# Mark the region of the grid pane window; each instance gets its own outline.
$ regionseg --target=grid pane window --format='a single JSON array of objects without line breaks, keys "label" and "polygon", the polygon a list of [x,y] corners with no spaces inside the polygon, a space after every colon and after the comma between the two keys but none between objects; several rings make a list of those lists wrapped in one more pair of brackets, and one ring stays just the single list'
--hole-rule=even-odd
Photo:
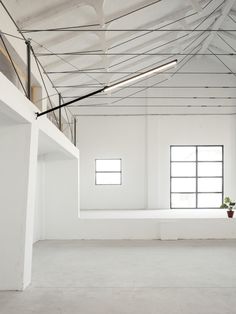
[{"label": "grid pane window", "polygon": [[170,196],[171,208],[219,208],[223,200],[223,146],[190,145],[192,146],[171,146],[170,149],[171,156],[170,173],[171,194]]},{"label": "grid pane window", "polygon": [[198,175],[201,176],[222,176],[222,166],[223,166],[222,162],[212,162],[208,161],[210,162],[199,162],[198,165]]},{"label": "grid pane window", "polygon": [[175,206],[175,208],[194,208],[196,203],[196,194],[194,193],[187,193],[189,194],[181,193],[182,194],[177,193],[173,193],[172,196],[172,202]]},{"label": "grid pane window", "polygon": [[202,194],[198,194],[198,207],[201,208],[219,208],[222,203],[222,193],[200,193]]},{"label": "grid pane window", "polygon": [[198,178],[198,191],[201,192],[221,192],[222,190],[222,178]]},{"label": "grid pane window", "polygon": [[172,146],[172,152],[173,158],[172,156],[172,161],[196,161],[196,158],[195,147],[191,146],[180,147],[178,146]]},{"label": "grid pane window", "polygon": [[194,162],[172,162],[171,164],[171,168],[172,176],[183,176],[183,175],[187,177],[190,176],[194,176],[196,172],[196,163]]},{"label": "grid pane window", "polygon": [[198,147],[198,160],[201,161],[222,161],[222,146],[206,146],[202,147]]},{"label": "grid pane window", "polygon": [[196,188],[196,180],[193,178],[172,178],[172,192],[195,192]]},{"label": "grid pane window", "polygon": [[122,174],[121,163],[121,159],[96,159],[95,162],[95,184],[98,185],[121,185],[121,178]]}]

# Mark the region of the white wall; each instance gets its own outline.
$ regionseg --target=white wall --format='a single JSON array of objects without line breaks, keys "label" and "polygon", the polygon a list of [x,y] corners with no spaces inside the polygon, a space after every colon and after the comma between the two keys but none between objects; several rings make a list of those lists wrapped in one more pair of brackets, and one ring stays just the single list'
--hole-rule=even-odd
[{"label": "white wall", "polygon": [[149,168],[148,173],[149,182],[148,197],[149,203],[148,208],[169,208],[170,190],[170,154],[169,147],[174,144],[187,145],[195,144],[216,145],[224,145],[224,172],[225,194],[230,195],[236,199],[236,182],[233,173],[236,158],[235,153],[236,144],[235,137],[235,116],[230,116],[165,116],[156,118],[149,118],[148,151],[149,160],[148,164]]},{"label": "white wall", "polygon": [[[86,209],[126,209],[131,208],[142,209],[146,207],[145,192],[145,185],[146,181],[145,172],[145,121],[142,117],[132,118],[127,117],[121,118],[112,117],[102,118],[91,117],[78,120],[78,144],[82,151],[81,160],[81,208]],[[95,158],[107,159],[118,158],[122,158],[122,185],[110,186],[101,186],[95,185]]]},{"label": "white wall", "polygon": [[44,239],[55,238],[65,239],[70,238],[75,238],[79,230],[78,223],[80,214],[79,187],[79,161],[75,158],[69,158],[61,153],[49,153],[44,155],[40,155],[38,159],[37,186],[34,228],[34,242]]},{"label": "white wall", "polygon": [[77,159],[61,159],[55,160],[45,160],[45,176],[43,190],[44,197],[45,199],[43,211],[44,211],[44,218],[43,222],[44,226],[44,238],[52,238],[55,236],[64,239],[70,239],[75,237],[75,232],[78,231],[77,225],[80,212],[79,205],[79,163]]},{"label": "white wall", "polygon": [[[139,209],[143,208],[152,209],[169,209],[170,189],[170,145],[177,144],[207,144],[224,145],[225,169],[225,193],[236,199],[236,184],[234,175],[236,154],[235,127],[235,116],[219,116],[215,115],[209,116],[160,116],[138,117],[79,117],[78,126],[78,144],[80,148],[81,160],[81,209]],[[122,158],[123,172],[123,184],[119,186],[96,186],[94,182],[96,158]]]}]

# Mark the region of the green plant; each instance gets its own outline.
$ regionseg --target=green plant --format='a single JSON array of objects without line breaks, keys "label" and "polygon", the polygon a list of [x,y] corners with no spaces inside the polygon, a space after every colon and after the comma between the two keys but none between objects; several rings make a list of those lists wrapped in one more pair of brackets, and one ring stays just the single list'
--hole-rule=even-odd
[{"label": "green plant", "polygon": [[229,198],[230,197],[225,197],[224,200],[223,204],[219,207],[222,208],[226,208],[231,211],[232,211],[236,203]]}]

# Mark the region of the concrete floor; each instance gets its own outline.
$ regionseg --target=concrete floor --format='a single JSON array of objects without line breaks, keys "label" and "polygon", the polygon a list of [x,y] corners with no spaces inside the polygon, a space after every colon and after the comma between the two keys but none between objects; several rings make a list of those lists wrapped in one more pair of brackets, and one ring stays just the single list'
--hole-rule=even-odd
[{"label": "concrete floor", "polygon": [[236,240],[207,240],[197,241],[43,241],[36,243],[34,251],[32,284],[25,292],[0,292],[0,314],[106,314],[220,314],[236,314]]}]

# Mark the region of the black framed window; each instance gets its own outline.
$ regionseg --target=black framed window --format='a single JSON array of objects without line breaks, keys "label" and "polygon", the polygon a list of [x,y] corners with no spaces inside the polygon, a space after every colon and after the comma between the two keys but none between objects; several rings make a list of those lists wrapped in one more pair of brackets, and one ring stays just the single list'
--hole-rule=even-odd
[{"label": "black framed window", "polygon": [[96,159],[95,162],[95,184],[98,185],[121,185],[122,183],[122,164],[121,159]]},{"label": "black framed window", "polygon": [[224,180],[223,175],[224,166],[223,155],[224,157],[223,145],[170,145],[170,208],[219,208],[222,203],[223,199]]}]

